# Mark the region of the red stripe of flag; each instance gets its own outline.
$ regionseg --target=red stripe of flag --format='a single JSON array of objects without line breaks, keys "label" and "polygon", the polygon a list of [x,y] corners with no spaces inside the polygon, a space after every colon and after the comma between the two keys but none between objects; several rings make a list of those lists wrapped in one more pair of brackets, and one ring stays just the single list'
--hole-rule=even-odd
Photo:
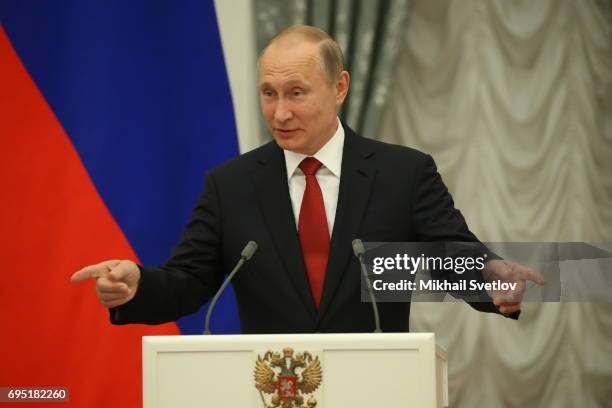
[{"label": "red stripe of flag", "polygon": [[[92,281],[76,286],[68,282],[71,274],[85,265],[112,258],[137,260],[135,253],[100,197],[63,128],[23,66],[4,32],[0,26],[0,187],[0,386],[64,386],[70,389],[70,407],[141,407],[141,335],[180,334],[175,324],[155,326],[134,325],[118,327],[110,325],[107,311],[97,302]],[[117,165],[119,160],[109,157],[109,165]]]}]

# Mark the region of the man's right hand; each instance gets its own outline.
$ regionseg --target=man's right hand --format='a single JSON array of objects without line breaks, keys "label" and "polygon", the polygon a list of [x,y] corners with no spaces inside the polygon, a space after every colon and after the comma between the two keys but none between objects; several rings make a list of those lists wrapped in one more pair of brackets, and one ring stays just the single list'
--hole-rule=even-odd
[{"label": "man's right hand", "polygon": [[111,260],[88,266],[74,273],[71,278],[72,283],[82,282],[88,279],[96,279],[96,290],[98,298],[103,305],[108,308],[112,308],[123,305],[131,300],[135,295],[138,288],[141,273],[139,268],[134,262],[127,260]]}]

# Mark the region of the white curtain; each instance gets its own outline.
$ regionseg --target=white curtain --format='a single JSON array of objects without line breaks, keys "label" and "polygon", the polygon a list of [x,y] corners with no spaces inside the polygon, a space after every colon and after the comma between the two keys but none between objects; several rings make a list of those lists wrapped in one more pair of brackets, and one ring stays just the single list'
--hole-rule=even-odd
[{"label": "white curtain", "polygon": [[[575,241],[612,242],[612,2],[592,0],[413,0],[395,77],[383,117],[381,139],[418,148],[433,155],[445,181],[473,231],[484,241]],[[519,322],[475,312],[462,303],[415,303],[411,317],[412,331],[436,331],[440,343],[450,352],[450,395],[452,407],[612,407],[612,304],[577,303],[525,304]]]}]

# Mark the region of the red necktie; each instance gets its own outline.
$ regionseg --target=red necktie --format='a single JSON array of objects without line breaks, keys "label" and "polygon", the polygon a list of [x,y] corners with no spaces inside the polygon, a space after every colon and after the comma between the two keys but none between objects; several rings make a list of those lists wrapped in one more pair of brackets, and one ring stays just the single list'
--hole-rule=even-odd
[{"label": "red necktie", "polygon": [[322,192],[315,175],[322,165],[316,158],[308,157],[301,162],[299,167],[305,175],[306,185],[301,206],[298,224],[298,235],[314,301],[318,309],[320,303],[329,255],[330,245],[330,239]]}]

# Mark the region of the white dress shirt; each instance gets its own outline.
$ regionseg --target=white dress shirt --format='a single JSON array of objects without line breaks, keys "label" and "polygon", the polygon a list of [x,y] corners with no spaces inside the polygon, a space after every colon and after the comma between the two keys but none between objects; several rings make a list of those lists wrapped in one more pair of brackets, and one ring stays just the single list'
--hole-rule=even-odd
[{"label": "white dress shirt", "polygon": [[[340,121],[338,119],[338,126],[336,131],[330,140],[318,151],[312,156],[323,164],[316,174],[316,177],[322,192],[330,238],[333,231],[338,198],[345,133]],[[287,150],[284,150],[290,196],[297,229],[302,201],[306,185],[304,174],[298,166],[307,155],[302,154]]]}]

